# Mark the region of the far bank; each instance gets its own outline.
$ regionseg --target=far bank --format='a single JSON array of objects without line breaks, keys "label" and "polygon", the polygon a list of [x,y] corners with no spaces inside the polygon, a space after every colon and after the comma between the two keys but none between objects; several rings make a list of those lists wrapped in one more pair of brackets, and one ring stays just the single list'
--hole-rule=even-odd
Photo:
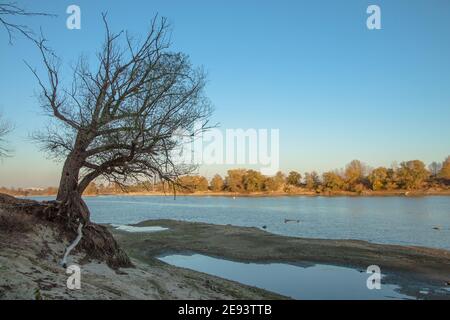
[{"label": "far bank", "polygon": [[[414,197],[437,196],[450,196],[450,190],[442,190],[431,189],[427,190],[404,190],[374,191],[368,190],[360,192],[342,191],[329,191],[321,192],[307,191],[285,192],[247,192],[243,193],[227,192],[200,191],[196,192],[161,192],[157,191],[139,192],[117,192],[95,193],[86,193],[82,195],[85,197],[108,196],[165,196],[172,197],[181,196],[204,197],[289,197],[303,196],[312,197]],[[56,197],[56,192],[49,193],[31,192],[33,193],[15,192],[5,192],[5,194],[18,197]]]}]

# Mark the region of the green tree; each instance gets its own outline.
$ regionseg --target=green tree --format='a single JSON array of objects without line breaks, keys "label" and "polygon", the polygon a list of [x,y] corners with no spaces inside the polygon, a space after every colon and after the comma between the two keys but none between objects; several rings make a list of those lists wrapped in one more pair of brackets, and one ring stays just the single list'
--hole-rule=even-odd
[{"label": "green tree", "polygon": [[220,175],[216,174],[212,179],[210,184],[211,190],[215,192],[219,192],[223,190],[224,186],[224,181],[222,177]]},{"label": "green tree", "polygon": [[429,173],[425,166],[423,162],[419,160],[411,160],[413,161],[402,162],[397,172],[397,177],[398,183],[401,188],[408,189],[417,189],[421,187],[425,181],[429,176]]},{"label": "green tree", "polygon": [[301,180],[302,177],[300,173],[295,171],[291,171],[288,176],[286,180],[286,182],[288,185],[297,186],[297,187],[300,186]]}]

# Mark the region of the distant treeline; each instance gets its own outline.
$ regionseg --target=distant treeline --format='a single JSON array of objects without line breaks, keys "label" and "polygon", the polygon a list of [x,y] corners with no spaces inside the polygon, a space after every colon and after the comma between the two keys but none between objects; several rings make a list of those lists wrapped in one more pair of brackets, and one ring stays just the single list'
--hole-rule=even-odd
[{"label": "distant treeline", "polygon": [[388,190],[446,189],[450,184],[450,156],[442,163],[434,162],[427,167],[421,160],[415,160],[403,162],[390,168],[380,167],[373,169],[358,160],[351,161],[344,169],[324,172],[321,176],[314,171],[302,174],[296,171],[292,171],[287,174],[279,172],[274,176],[264,176],[260,172],[253,170],[237,169],[229,170],[227,175],[223,179],[220,175],[216,175],[209,181],[203,176],[185,176],[180,178],[180,185],[185,187],[178,187],[179,191],[186,190],[193,192],[204,191],[244,193],[265,192],[281,192],[292,193],[305,191],[322,192],[346,191],[359,193],[369,190],[377,191]]},{"label": "distant treeline", "polygon": [[[247,193],[266,192],[300,193],[305,191],[318,193],[327,192],[337,192],[341,191],[361,193],[366,191],[421,190],[448,190],[450,185],[450,156],[442,163],[433,162],[427,167],[421,160],[415,160],[403,162],[390,168],[380,167],[373,169],[357,159],[352,161],[343,169],[324,172],[321,176],[314,171],[302,173],[293,170],[287,174],[280,172],[273,176],[266,176],[255,170],[239,169],[233,169],[228,171],[225,177],[216,174],[210,181],[205,177],[198,175],[181,176],[175,184],[171,185],[160,182],[151,182],[147,181],[127,186],[115,184],[101,184],[91,183],[85,191],[85,195],[108,194],[114,194],[130,192],[171,192],[175,191],[180,193],[213,192]],[[0,187],[0,193],[27,196],[57,194],[57,188],[37,189],[11,189]]]}]

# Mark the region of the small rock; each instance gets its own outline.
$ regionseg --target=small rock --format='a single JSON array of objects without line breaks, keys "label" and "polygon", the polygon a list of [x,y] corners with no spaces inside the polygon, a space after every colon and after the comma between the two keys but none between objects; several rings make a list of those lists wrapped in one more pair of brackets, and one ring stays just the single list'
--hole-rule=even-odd
[{"label": "small rock", "polygon": [[263,229],[267,229],[267,226],[265,225],[262,226]]}]

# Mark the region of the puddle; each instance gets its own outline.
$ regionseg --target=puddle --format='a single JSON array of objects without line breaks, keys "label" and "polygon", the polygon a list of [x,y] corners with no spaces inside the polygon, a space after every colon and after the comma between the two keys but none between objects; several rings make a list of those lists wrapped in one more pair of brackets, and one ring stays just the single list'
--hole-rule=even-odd
[{"label": "puddle", "polygon": [[112,224],[112,226],[118,230],[120,230],[128,232],[158,232],[168,230],[168,228],[157,226],[138,227],[126,225],[120,225]]},{"label": "puddle", "polygon": [[399,286],[384,284],[381,279],[381,289],[369,290],[366,285],[369,274],[349,268],[318,264],[306,267],[279,263],[260,264],[254,263],[243,263],[220,259],[198,254],[192,255],[171,255],[159,257],[160,260],[173,265],[206,273],[264,289],[297,299],[325,299],[329,300],[342,299],[368,300],[375,299],[416,299],[413,297],[407,296],[396,291]]}]

